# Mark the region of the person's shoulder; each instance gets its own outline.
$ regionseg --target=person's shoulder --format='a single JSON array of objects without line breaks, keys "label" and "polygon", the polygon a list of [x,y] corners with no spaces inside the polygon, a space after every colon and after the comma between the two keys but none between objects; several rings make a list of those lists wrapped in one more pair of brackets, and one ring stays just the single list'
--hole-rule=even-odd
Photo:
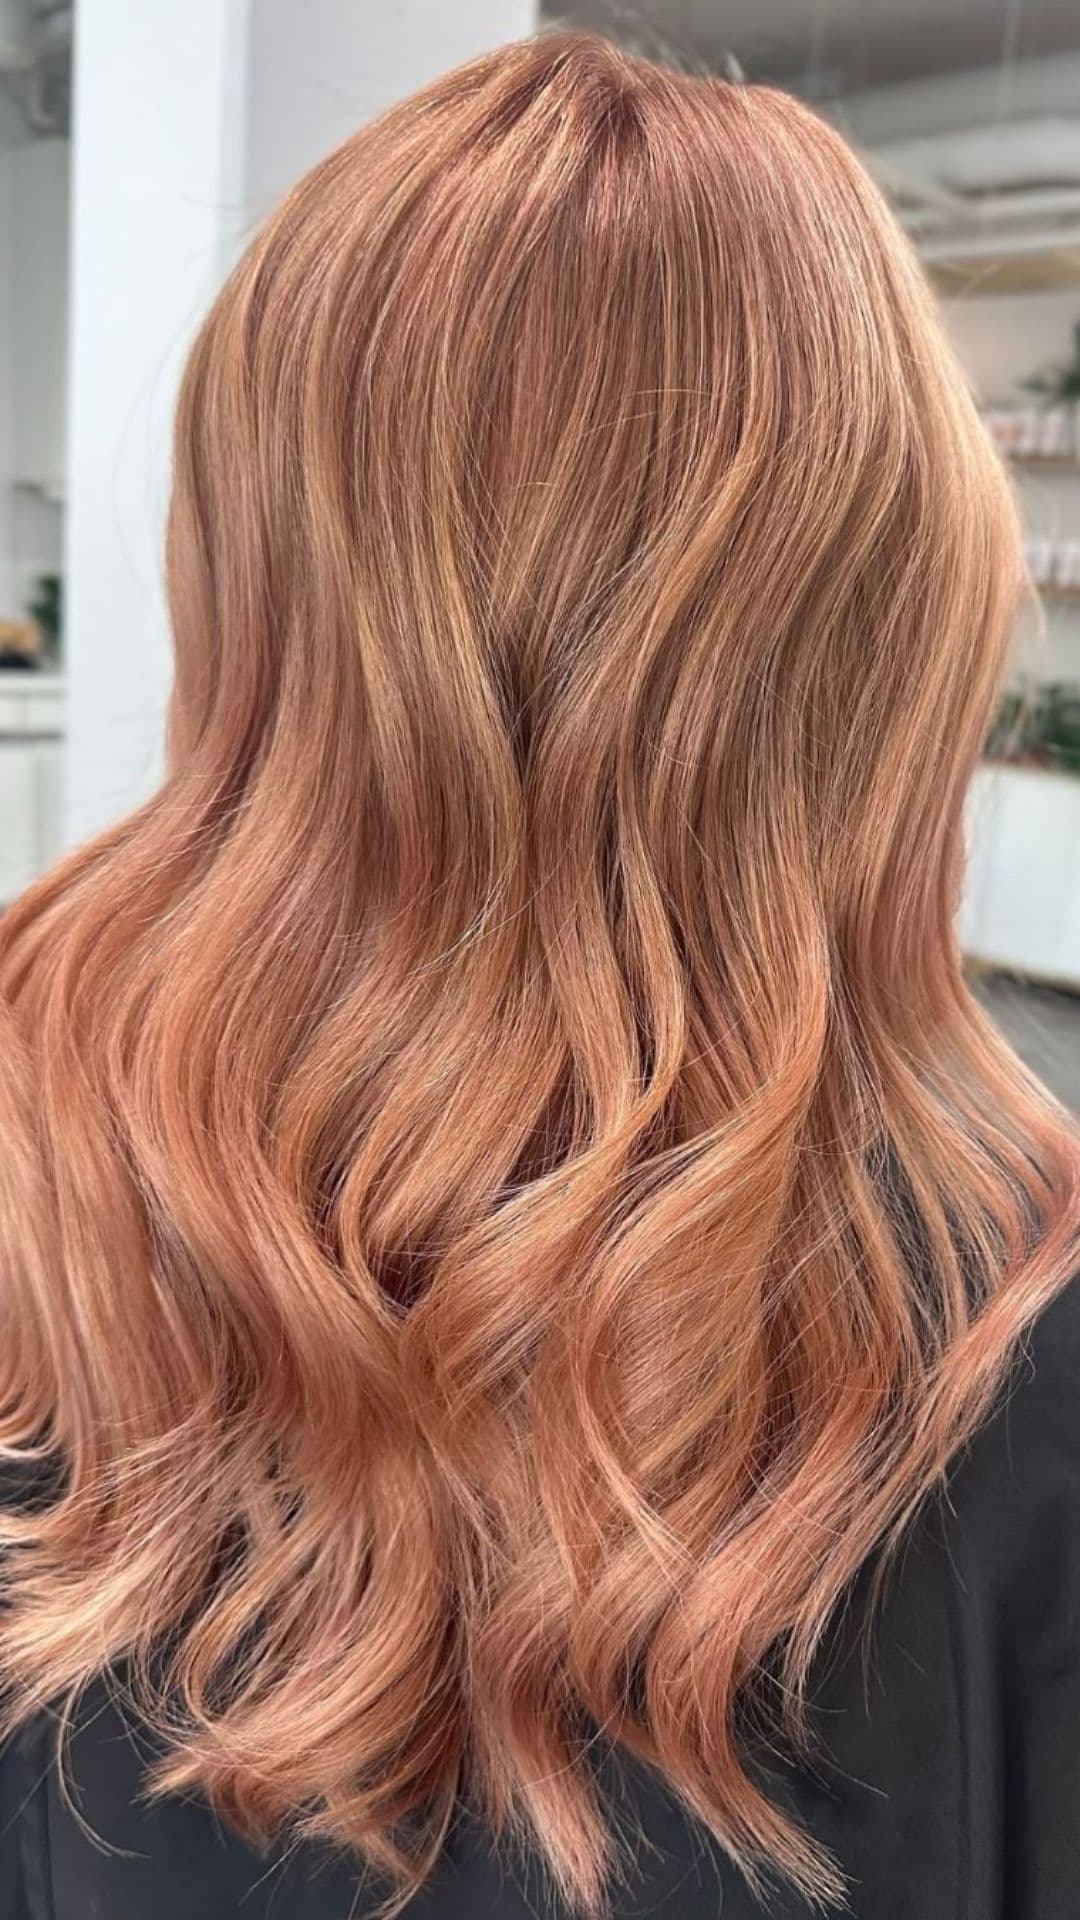
[{"label": "person's shoulder", "polygon": [[1000,1439],[1018,1469],[1024,1469],[1029,1451],[1038,1459],[1051,1449],[1080,1466],[1080,1275],[1079,1271],[1030,1325],[1015,1354],[990,1430],[999,1429]]},{"label": "person's shoulder", "polygon": [[947,1480],[947,1501],[955,1533],[979,1544],[980,1556],[1020,1564],[1036,1549],[1042,1555],[1050,1530],[1073,1535],[1080,1543],[1080,1277],[1078,1273],[1031,1324],[1015,1353],[993,1411],[954,1461]]}]

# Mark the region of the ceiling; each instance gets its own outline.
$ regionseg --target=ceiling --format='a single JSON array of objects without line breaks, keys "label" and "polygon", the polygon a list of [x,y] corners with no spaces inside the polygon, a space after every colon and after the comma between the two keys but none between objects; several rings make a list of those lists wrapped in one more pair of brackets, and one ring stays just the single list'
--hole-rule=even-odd
[{"label": "ceiling", "polygon": [[670,57],[686,64],[722,68],[725,54],[733,54],[750,80],[780,80],[797,90],[818,98],[969,68],[990,66],[1080,48],[1080,0],[566,0],[549,11],[562,22],[595,27],[614,38],[637,43],[641,51]]}]

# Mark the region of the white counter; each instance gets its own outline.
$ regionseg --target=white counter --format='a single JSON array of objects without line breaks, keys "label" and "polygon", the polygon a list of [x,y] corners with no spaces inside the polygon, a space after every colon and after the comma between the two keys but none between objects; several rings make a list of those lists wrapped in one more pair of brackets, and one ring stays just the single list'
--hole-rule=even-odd
[{"label": "white counter", "polygon": [[64,676],[53,672],[0,668],[0,904],[13,898],[55,859],[61,848],[61,827],[65,693]]}]

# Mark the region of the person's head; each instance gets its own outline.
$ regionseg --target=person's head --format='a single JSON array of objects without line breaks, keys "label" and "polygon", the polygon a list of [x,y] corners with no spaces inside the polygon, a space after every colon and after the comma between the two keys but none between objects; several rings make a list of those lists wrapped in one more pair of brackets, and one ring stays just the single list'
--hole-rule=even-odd
[{"label": "person's head", "polygon": [[965,989],[954,936],[965,793],[993,702],[1021,569],[1011,501],[904,238],[839,136],[785,94],[664,72],[590,38],[556,35],[498,51],[432,84],[357,134],[298,185],[237,266],[194,346],[179,409],[167,570],[177,653],[166,781],[151,803],[34,888],[0,927],[4,1428],[9,1441],[54,1448],[64,1470],[53,1504],[19,1520],[0,1664],[24,1708],[125,1657],[154,1672],[172,1755],[163,1780],[201,1786],[254,1829],[287,1820],[346,1841],[407,1885],[427,1868],[456,1795],[531,1833],[569,1894],[595,1907],[608,1863],[586,1746],[597,1726],[661,1769],[750,1873],[771,1867],[827,1895],[832,1870],[766,1797],[745,1765],[744,1728],[797,1704],[820,1630],[855,1569],[894,1533],[990,1399],[1019,1332],[1065,1277],[1078,1214],[1076,1151],[1062,1116],[993,1034]]}]

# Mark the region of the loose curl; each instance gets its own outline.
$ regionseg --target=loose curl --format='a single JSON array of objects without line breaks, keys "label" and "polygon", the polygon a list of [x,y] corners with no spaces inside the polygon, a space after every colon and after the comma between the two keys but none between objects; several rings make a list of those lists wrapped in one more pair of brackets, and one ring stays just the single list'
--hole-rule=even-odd
[{"label": "loose curl", "polygon": [[300,182],[236,267],[194,346],[180,401],[167,560],[176,657],[167,778],[152,801],[36,884],[1,923],[2,1440],[15,1457],[55,1462],[49,1494],[10,1514],[0,1662],[13,1721],[122,1669],[167,1746],[157,1785],[201,1790],[248,1831],[316,1834],[356,1848],[402,1902],[430,1871],[457,1803],[534,1842],[569,1900],[596,1912],[615,1861],[589,1747],[598,1729],[660,1772],[753,1880],[774,1870],[819,1899],[840,1894],[839,1869],[771,1800],[746,1755],[746,1717],[766,1712],[795,1741],[815,1647],[857,1568],[887,1547],[992,1402],[1022,1331],[1067,1278],[1080,1216],[1077,1148],[1065,1118],[972,1003],[954,943],[964,797],[993,701],[1021,569],[1013,507],[905,241],[842,140],[786,95],[665,72],[592,38],[554,34],[473,61],[368,125]]}]

